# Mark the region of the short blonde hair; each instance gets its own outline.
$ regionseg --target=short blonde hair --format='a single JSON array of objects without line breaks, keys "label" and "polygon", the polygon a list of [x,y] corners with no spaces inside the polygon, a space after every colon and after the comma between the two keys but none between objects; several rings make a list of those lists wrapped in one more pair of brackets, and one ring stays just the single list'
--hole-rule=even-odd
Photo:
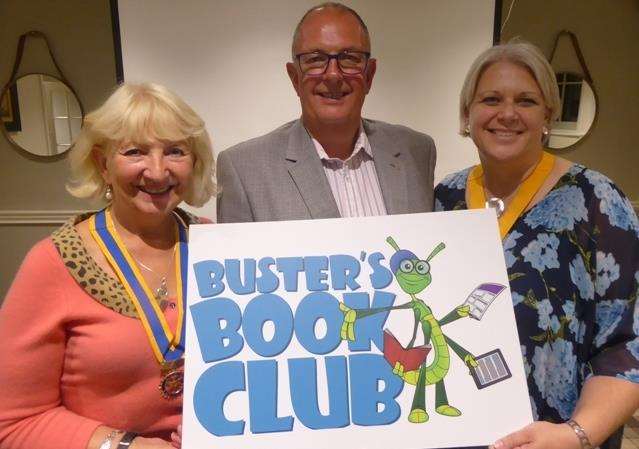
[{"label": "short blonde hair", "polygon": [[491,65],[497,62],[510,62],[521,66],[528,70],[536,81],[541,91],[548,112],[549,128],[560,112],[560,101],[559,92],[554,71],[540,49],[532,44],[519,39],[515,39],[505,44],[493,46],[479,55],[472,64],[466,76],[460,95],[459,115],[460,123],[460,134],[467,137],[469,134],[466,128],[470,105],[475,97],[477,85],[485,70]]},{"label": "short blonde hair", "polygon": [[163,86],[153,83],[121,84],[102,106],[86,116],[81,130],[69,154],[71,176],[66,188],[75,197],[96,200],[103,198],[107,186],[91,154],[94,147],[99,147],[106,153],[122,143],[129,142],[147,144],[157,140],[174,142],[185,141],[194,155],[194,169],[192,182],[186,192],[184,199],[190,205],[198,207],[204,205],[215,192],[214,176],[214,159],[210,139],[203,121],[195,111],[176,95]]}]

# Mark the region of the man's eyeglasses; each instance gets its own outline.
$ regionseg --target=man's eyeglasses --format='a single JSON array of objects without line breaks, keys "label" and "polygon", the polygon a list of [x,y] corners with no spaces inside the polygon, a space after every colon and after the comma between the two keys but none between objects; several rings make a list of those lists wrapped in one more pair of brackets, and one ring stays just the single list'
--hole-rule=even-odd
[{"label": "man's eyeglasses", "polygon": [[354,51],[347,50],[334,54],[329,54],[322,52],[317,52],[303,53],[295,55],[298,61],[302,73],[312,76],[323,75],[326,71],[331,59],[335,59],[341,72],[346,75],[358,75],[365,71],[370,56],[370,52]]}]

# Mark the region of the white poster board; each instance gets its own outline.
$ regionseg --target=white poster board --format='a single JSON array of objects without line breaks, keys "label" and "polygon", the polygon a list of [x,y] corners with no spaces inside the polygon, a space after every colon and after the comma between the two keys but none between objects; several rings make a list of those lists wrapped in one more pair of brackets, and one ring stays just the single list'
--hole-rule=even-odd
[{"label": "white poster board", "polygon": [[[314,449],[345,446],[351,449],[414,449],[485,445],[533,421],[502,249],[493,210],[480,210],[364,218],[192,226],[190,232],[188,287],[187,340],[183,427],[183,448],[281,448]],[[424,335],[429,335],[430,348],[424,348]],[[417,338],[409,345],[415,329]],[[468,368],[476,360],[478,368]],[[466,350],[475,358],[468,360]]]}]

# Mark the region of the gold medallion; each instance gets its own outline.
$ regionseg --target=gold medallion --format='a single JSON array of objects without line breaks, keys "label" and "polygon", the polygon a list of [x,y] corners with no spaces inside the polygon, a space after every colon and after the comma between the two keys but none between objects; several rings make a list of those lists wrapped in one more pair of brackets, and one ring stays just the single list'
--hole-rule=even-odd
[{"label": "gold medallion", "polygon": [[182,359],[172,362],[163,363],[161,372],[162,378],[158,388],[165,399],[169,400],[177,398],[181,396],[184,388],[184,360]]}]

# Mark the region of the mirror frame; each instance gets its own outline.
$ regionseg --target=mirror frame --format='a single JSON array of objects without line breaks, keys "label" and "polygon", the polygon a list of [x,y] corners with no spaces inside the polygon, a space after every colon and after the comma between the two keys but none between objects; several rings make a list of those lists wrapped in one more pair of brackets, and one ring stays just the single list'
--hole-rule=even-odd
[{"label": "mirror frame", "polygon": [[[8,142],[24,156],[34,161],[43,162],[49,161],[53,162],[64,158],[73,147],[73,143],[67,151],[54,155],[41,155],[33,153],[22,147],[12,139],[4,124],[0,124],[2,132]],[[82,117],[82,125],[84,124],[85,112],[82,102],[74,88],[65,80],[57,76],[46,73],[36,72],[28,72],[14,78],[5,85],[0,93],[0,100],[13,86],[17,86],[17,80],[30,75],[39,75],[51,77],[65,85],[74,95],[78,103]]]},{"label": "mirror frame", "polygon": [[599,98],[596,90],[593,84],[586,79],[586,77],[583,77],[582,82],[587,83],[591,90],[592,90],[595,102],[595,111],[594,116],[589,128],[583,136],[575,142],[568,146],[561,148],[552,148],[545,144],[543,145],[544,149],[550,152],[561,154],[572,151],[579,145],[583,143],[590,135],[598,120],[599,112]]}]

